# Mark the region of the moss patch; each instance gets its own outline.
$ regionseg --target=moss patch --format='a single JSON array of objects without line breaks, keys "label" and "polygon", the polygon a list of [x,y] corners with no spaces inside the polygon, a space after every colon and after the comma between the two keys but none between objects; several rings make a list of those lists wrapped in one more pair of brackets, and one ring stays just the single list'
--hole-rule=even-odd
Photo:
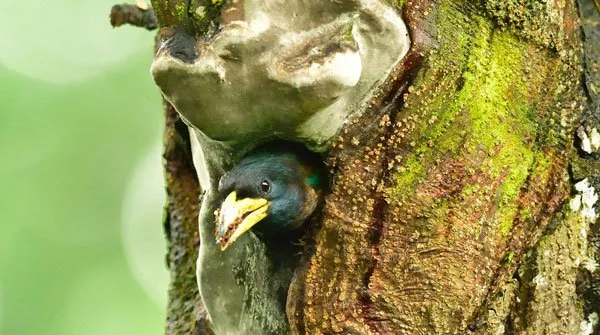
[{"label": "moss patch", "polygon": [[152,5],[154,9],[158,22],[161,27],[175,26],[184,27],[189,30],[189,33],[197,36],[211,34],[215,32],[218,28],[221,17],[221,11],[227,1],[221,0],[191,0],[189,8],[187,2],[182,0],[171,1],[161,0],[152,0]]},{"label": "moss patch", "polygon": [[[556,142],[538,143],[538,124],[546,115],[537,109],[543,101],[553,96],[540,94],[548,83],[546,76],[559,68],[552,62],[546,62],[544,69],[531,68],[535,64],[543,64],[548,53],[530,54],[531,43],[509,30],[494,30],[494,23],[483,17],[472,16],[469,21],[461,21],[464,14],[456,7],[443,3],[439,9],[437,30],[440,48],[430,55],[429,61],[405,97],[405,108],[398,124],[397,136],[405,139],[401,142],[407,154],[401,158],[396,173],[392,174],[393,184],[387,195],[388,201],[408,202],[421,192],[428,192],[435,174],[443,174],[446,182],[455,183],[460,196],[452,198],[452,207],[467,215],[476,215],[500,235],[507,236],[517,218],[522,215],[517,200],[531,173],[544,175],[549,168],[543,152],[544,147],[552,146]],[[494,207],[484,209],[469,203],[467,199],[489,199]],[[441,216],[436,224],[443,226],[453,223]],[[454,164],[449,170],[447,164]],[[474,228],[473,233],[481,231]]]},{"label": "moss patch", "polygon": [[395,6],[400,9],[401,9],[407,4],[409,0],[391,0],[391,4]]},{"label": "moss patch", "polygon": [[503,29],[509,29],[518,34],[529,39],[538,44],[559,49],[563,48],[566,37],[565,31],[565,25],[563,24],[565,7],[567,7],[567,1],[563,0],[556,0],[551,2],[546,0],[487,0],[485,2],[487,11],[499,26]]}]

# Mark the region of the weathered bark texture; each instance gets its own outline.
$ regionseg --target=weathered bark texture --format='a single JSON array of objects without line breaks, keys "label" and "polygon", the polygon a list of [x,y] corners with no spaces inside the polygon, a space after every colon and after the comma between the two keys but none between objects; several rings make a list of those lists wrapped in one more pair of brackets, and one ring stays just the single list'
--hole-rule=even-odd
[{"label": "weathered bark texture", "polygon": [[187,128],[179,118],[177,113],[172,106],[164,102],[166,119],[164,138],[165,182],[166,180],[167,202],[165,209],[164,228],[168,243],[167,264],[171,272],[166,334],[210,334],[202,303],[199,297],[197,282],[195,274],[196,259],[199,242],[197,218],[198,217],[200,192],[197,177],[191,160],[189,139]]},{"label": "weathered bark texture", "polygon": [[148,30],[153,30],[157,28],[156,18],[153,10],[146,5],[138,6],[140,5],[122,4],[120,5],[114,5],[112,9],[111,8],[110,19],[111,24],[114,28],[127,24],[145,28]]},{"label": "weathered bark texture", "polygon": [[[292,287],[301,293],[291,296],[292,325],[309,332],[392,333],[422,334],[463,333],[495,288],[509,278],[518,263],[502,264],[511,253],[518,262],[524,251],[534,243],[569,194],[567,162],[581,102],[575,6],[571,2],[555,13],[558,23],[551,26],[542,14],[538,22],[525,22],[536,27],[536,31],[499,29],[494,21],[503,23],[519,16],[518,8],[500,8],[488,2],[486,10],[495,17],[486,16],[483,6],[465,2],[444,2],[438,5],[423,3],[405,7],[405,13],[414,36],[420,33],[413,43],[422,47],[410,51],[423,56],[416,78],[402,95],[378,105],[373,115],[363,115],[350,126],[332,153],[336,177],[324,211],[323,227],[316,238],[316,250],[306,271]],[[372,125],[376,127],[364,132],[365,125]]]},{"label": "weathered bark texture", "polygon": [[[598,319],[600,312],[600,225],[594,212],[600,180],[598,139],[600,78],[598,73],[600,21],[591,1],[579,5],[572,0],[468,1],[407,0],[393,3],[409,27],[412,44],[409,53],[380,89],[366,112],[353,118],[337,136],[326,155],[331,172],[331,191],[326,197],[319,229],[311,236],[288,293],[286,310],[292,334],[600,334]],[[165,228],[169,242],[168,261],[172,276],[167,334],[210,333],[196,285],[194,266],[197,249],[198,185],[190,157],[187,131],[171,106],[166,104],[165,162],[168,198]],[[184,1],[154,0],[153,4],[161,27],[184,26],[188,29],[209,29],[210,22],[199,28],[186,20]],[[207,23],[218,17],[218,8],[212,11]]]}]

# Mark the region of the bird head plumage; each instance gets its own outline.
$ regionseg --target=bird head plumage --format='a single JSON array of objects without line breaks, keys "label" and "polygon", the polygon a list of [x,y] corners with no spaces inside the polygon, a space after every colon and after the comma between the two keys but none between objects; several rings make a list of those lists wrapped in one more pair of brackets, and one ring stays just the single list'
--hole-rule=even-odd
[{"label": "bird head plumage", "polygon": [[314,211],[319,200],[323,182],[323,173],[320,157],[316,154],[292,144],[273,146],[266,146],[250,153],[221,178],[218,189],[221,203],[215,213],[216,219],[215,236],[223,251],[230,246],[235,240],[254,227],[264,235],[270,236],[298,229]]}]

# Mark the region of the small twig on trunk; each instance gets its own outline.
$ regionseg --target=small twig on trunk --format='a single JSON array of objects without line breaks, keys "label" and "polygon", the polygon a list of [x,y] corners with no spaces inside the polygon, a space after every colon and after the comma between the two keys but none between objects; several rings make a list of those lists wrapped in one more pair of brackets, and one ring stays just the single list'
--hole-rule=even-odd
[{"label": "small twig on trunk", "polygon": [[114,5],[111,10],[110,17],[110,22],[113,27],[118,27],[127,24],[133,25],[139,27],[143,27],[149,30],[153,30],[157,28],[157,22],[153,10],[147,6],[142,5],[142,2],[135,5],[128,4]]}]

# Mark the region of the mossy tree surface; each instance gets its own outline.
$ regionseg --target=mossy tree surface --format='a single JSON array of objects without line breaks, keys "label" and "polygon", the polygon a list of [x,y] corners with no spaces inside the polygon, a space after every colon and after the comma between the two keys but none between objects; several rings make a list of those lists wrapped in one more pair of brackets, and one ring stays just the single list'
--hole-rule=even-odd
[{"label": "mossy tree surface", "polygon": [[[535,241],[569,194],[568,157],[581,100],[576,39],[568,40],[577,32],[564,30],[561,53],[543,46],[515,29],[499,29],[480,4],[445,2],[426,8],[436,29],[418,74],[403,96],[380,109],[378,128],[369,135],[351,126],[332,154],[338,170],[331,195],[327,200],[322,228],[316,239],[316,249],[305,276],[296,284],[302,287],[301,305],[292,310],[304,317],[296,321],[305,329],[318,329],[323,332],[392,333],[400,331],[410,334],[463,333],[489,295],[515,268],[502,262],[510,255],[517,257]],[[565,10],[565,20],[577,20],[572,2]],[[354,122],[361,125],[367,122],[364,116]]]},{"label": "mossy tree surface", "polygon": [[[288,293],[287,313],[292,333],[307,334],[499,334],[577,334],[584,317],[598,307],[585,301],[591,297],[577,293],[577,269],[592,247],[577,234],[592,222],[580,216],[584,191],[576,189],[571,162],[577,160],[587,175],[598,174],[591,159],[582,163],[574,144],[576,129],[582,122],[582,112],[591,109],[584,90],[579,12],[575,1],[560,0],[482,1],[407,1],[396,2],[411,31],[412,49],[372,101],[370,110],[352,119],[333,142],[327,158],[332,174],[332,190],[327,196],[322,215],[322,224],[311,239]],[[183,276],[194,275],[189,266],[174,276],[169,324],[190,325],[201,309],[196,290],[188,295],[189,285],[177,286]],[[184,1],[154,0],[153,5],[162,27],[188,25]],[[186,240],[184,260],[194,256],[196,245]],[[191,327],[169,327],[171,334],[191,334]],[[193,216],[197,210],[191,203],[182,207],[182,215]],[[173,193],[182,192],[176,179],[166,179]],[[193,24],[194,29],[210,29],[210,24]],[[216,13],[220,4],[210,2],[201,6],[214,7]],[[167,168],[174,158],[167,156]],[[543,276],[546,285],[538,284]],[[167,178],[180,178],[168,173]],[[579,206],[572,202],[579,197]]]}]

